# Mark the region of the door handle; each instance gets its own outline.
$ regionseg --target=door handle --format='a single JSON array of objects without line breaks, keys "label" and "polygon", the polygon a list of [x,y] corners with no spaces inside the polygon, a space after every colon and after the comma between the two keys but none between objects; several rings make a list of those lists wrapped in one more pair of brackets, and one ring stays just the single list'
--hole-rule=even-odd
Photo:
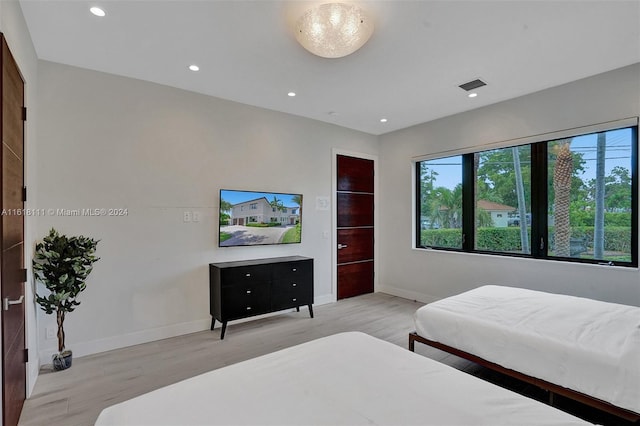
[{"label": "door handle", "polygon": [[345,244],[340,244],[339,242],[337,249],[338,247],[338,250],[349,247]]},{"label": "door handle", "polygon": [[9,300],[9,298],[4,298],[3,301],[3,309],[7,312],[11,304],[12,305],[22,304],[24,299],[24,295],[21,295],[19,299],[15,300]]}]

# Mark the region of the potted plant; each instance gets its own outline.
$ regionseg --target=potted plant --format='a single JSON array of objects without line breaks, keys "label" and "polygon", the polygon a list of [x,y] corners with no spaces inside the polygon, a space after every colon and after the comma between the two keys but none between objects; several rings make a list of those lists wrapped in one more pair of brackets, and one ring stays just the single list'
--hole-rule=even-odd
[{"label": "potted plant", "polygon": [[53,356],[54,370],[63,370],[71,367],[72,357],[72,352],[65,349],[65,343],[64,320],[67,313],[73,311],[80,303],[77,299],[78,295],[86,288],[86,280],[93,268],[93,264],[100,259],[94,255],[98,241],[84,236],[70,237],[59,234],[53,227],[43,241],[37,244],[33,261],[33,269],[35,278],[44,284],[46,288],[50,293],[45,296],[36,295],[36,301],[47,314],[56,313],[57,323],[58,353]]}]

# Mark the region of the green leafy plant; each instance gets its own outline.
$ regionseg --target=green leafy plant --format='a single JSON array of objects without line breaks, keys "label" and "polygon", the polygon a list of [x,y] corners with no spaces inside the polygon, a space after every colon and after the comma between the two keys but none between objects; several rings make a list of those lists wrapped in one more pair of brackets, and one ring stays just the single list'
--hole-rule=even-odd
[{"label": "green leafy plant", "polygon": [[33,261],[33,270],[36,279],[43,283],[50,293],[46,296],[36,295],[36,301],[47,314],[56,313],[58,329],[57,334],[59,355],[65,351],[65,342],[64,321],[66,313],[74,311],[80,303],[77,299],[78,295],[86,288],[86,279],[93,269],[93,264],[100,259],[95,254],[98,240],[82,236],[75,237],[69,237],[59,234],[53,227],[43,241],[37,244]]}]

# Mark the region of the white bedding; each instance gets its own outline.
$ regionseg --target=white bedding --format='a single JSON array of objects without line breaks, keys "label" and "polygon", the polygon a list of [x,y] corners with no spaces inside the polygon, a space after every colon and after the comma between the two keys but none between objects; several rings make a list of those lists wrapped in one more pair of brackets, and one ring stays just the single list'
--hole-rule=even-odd
[{"label": "white bedding", "polygon": [[507,368],[589,395],[640,414],[640,308],[582,298],[500,286],[485,286],[429,304],[417,310],[415,317],[416,332],[423,337],[470,353]]},{"label": "white bedding", "polygon": [[581,425],[586,423],[570,415],[389,343],[358,332],[349,332],[323,338],[206,373],[107,408],[99,416],[95,425],[307,425],[428,425]]}]

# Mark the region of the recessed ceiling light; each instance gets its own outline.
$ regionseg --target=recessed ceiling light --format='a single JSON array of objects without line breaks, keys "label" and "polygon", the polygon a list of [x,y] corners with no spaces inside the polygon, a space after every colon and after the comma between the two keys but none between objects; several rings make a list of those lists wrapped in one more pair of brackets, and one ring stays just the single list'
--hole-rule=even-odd
[{"label": "recessed ceiling light", "polygon": [[474,98],[478,96],[478,94],[474,92],[470,93],[468,95],[469,98]]},{"label": "recessed ceiling light", "polygon": [[189,68],[190,70],[196,72],[194,71],[198,71],[200,70],[199,66],[198,66],[194,64],[190,65]]},{"label": "recessed ceiling light", "polygon": [[288,95],[290,97],[295,97],[296,95],[296,93],[294,92],[288,92],[287,96]]},{"label": "recessed ceiling light", "polygon": [[380,121],[382,123],[386,123],[388,121],[387,118],[381,118]]},{"label": "recessed ceiling light", "polygon": [[91,7],[90,10],[90,12],[96,16],[103,17],[106,15],[105,11],[102,9],[98,7]]}]

